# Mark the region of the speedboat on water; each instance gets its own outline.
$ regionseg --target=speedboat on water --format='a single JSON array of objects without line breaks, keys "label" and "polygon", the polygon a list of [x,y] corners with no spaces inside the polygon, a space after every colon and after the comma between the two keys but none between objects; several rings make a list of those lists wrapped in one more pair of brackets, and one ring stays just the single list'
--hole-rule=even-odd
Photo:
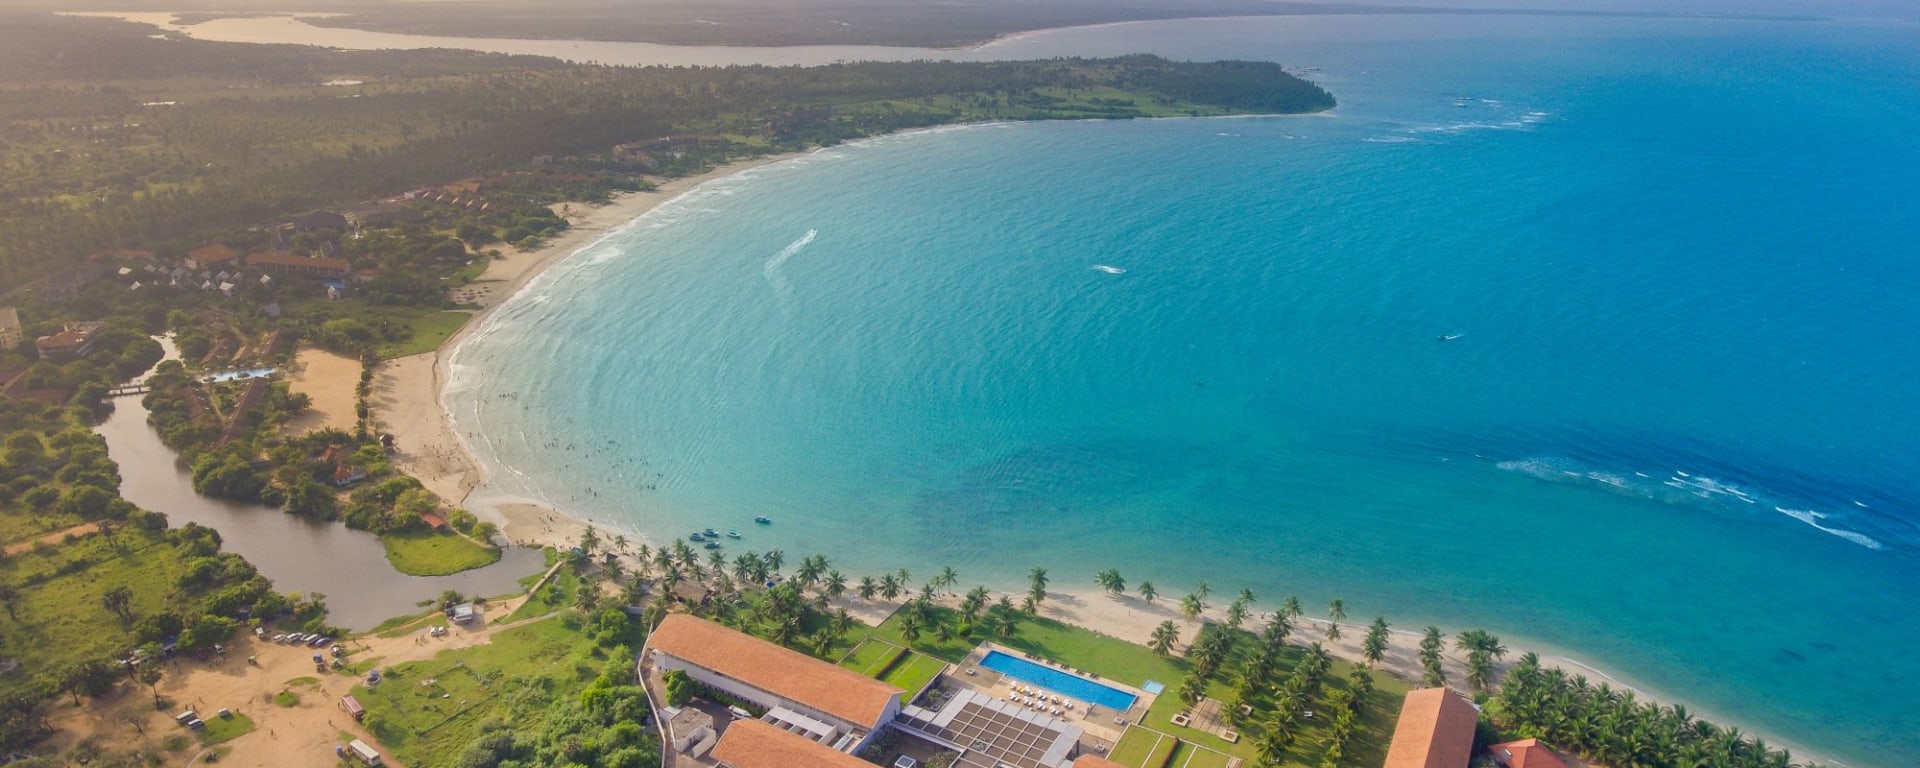
[{"label": "speedboat on water", "polygon": [[1440,342],[1447,342],[1457,340],[1462,338],[1463,334],[1455,333],[1453,334],[1444,334],[1437,337],[1436,340]]},{"label": "speedboat on water", "polygon": [[755,523],[763,525],[769,525],[773,522],[769,517],[763,516],[757,516],[753,519]]}]

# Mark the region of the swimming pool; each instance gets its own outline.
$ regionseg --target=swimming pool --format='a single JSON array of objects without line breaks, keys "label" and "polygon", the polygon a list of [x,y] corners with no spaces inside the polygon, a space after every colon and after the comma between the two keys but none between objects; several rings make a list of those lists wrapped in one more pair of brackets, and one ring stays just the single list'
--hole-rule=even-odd
[{"label": "swimming pool", "polygon": [[1018,680],[1058,693],[1069,698],[1124,712],[1137,701],[1137,696],[1057,669],[1014,657],[998,651],[992,651],[980,662],[981,666]]}]

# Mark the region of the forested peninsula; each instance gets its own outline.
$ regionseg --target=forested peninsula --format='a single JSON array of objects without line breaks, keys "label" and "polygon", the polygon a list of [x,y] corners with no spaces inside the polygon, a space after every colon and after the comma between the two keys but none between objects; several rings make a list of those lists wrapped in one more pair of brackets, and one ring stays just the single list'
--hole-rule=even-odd
[{"label": "forested peninsula", "polygon": [[572,65],[546,59],[438,51],[343,52],[305,47],[210,43],[152,35],[150,27],[105,20],[16,13],[0,20],[0,280],[11,287],[41,277],[104,249],[133,248],[178,254],[226,230],[254,226],[304,209],[344,205],[433,183],[527,167],[537,157],[608,158],[613,146],[671,135],[707,135],[715,141],[682,165],[652,169],[673,175],[724,160],[822,145],[904,129],[972,121],[1313,112],[1334,106],[1331,94],[1269,62],[1175,62],[1151,56],[992,63],[854,63],[812,68],[621,68]]}]

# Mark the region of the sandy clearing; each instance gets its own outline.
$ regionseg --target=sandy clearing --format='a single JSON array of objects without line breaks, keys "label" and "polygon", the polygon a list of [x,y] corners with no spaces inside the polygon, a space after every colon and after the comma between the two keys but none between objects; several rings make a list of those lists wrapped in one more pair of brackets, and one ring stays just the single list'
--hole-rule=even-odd
[{"label": "sandy clearing", "polygon": [[358,360],[314,347],[303,347],[296,355],[295,361],[287,373],[291,392],[306,394],[311,400],[309,409],[287,422],[282,429],[288,434],[297,435],[328,428],[351,432],[356,424],[356,391],[362,367]]}]

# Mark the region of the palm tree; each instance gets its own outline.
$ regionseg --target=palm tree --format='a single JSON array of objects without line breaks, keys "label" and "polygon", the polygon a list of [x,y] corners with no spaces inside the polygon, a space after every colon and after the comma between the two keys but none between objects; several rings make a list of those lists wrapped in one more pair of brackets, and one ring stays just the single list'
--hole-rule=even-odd
[{"label": "palm tree", "polygon": [[1029,570],[1028,612],[1033,612],[1046,597],[1046,588],[1049,582],[1046,568],[1036,566]]},{"label": "palm tree", "polygon": [[628,546],[628,541],[624,535],[616,534],[613,539],[614,549],[617,552],[625,552]]},{"label": "palm tree", "polygon": [[1143,580],[1138,586],[1137,591],[1143,600],[1150,605],[1159,597],[1156,589],[1151,581]]},{"label": "palm tree", "polygon": [[948,622],[934,622],[934,637],[936,642],[944,644],[951,641],[954,637],[953,627]]},{"label": "palm tree", "polygon": [[1109,568],[1101,570],[1096,574],[1096,582],[1106,592],[1110,595],[1119,595],[1125,591],[1125,581],[1118,570]]},{"label": "palm tree", "polygon": [[1255,602],[1254,592],[1249,588],[1245,587],[1240,589],[1236,599],[1250,606]]},{"label": "palm tree", "polygon": [[1206,697],[1207,685],[1206,678],[1198,674],[1190,674],[1183,680],[1178,692],[1180,699],[1190,708],[1196,705]]},{"label": "palm tree", "polygon": [[1172,620],[1166,620],[1156,627],[1151,636],[1149,646],[1154,652],[1164,656],[1169,655],[1174,644],[1178,641],[1179,628]]},{"label": "palm tree", "polygon": [[1203,602],[1211,594],[1210,585],[1207,580],[1201,580],[1198,584],[1194,592]]},{"label": "palm tree", "polygon": [[951,588],[957,584],[958,578],[958,572],[951,566],[944,566],[941,572],[934,580],[936,585],[951,594]]},{"label": "palm tree", "polygon": [[1198,617],[1205,609],[1205,605],[1202,601],[1201,597],[1196,593],[1190,593],[1182,598],[1180,609],[1183,615],[1190,619]]},{"label": "palm tree", "polygon": [[1337,640],[1340,636],[1339,622],[1346,617],[1344,602],[1341,598],[1335,597],[1329,602],[1329,616],[1331,617],[1326,634],[1329,641]]},{"label": "palm tree", "polygon": [[906,644],[910,647],[917,641],[922,628],[922,620],[916,612],[908,611],[902,617],[900,629],[901,635]]},{"label": "palm tree", "polygon": [[1377,664],[1383,659],[1388,647],[1390,626],[1384,617],[1376,617],[1370,626],[1362,645],[1362,652],[1364,657],[1370,665]]},{"label": "palm tree", "polygon": [[1019,613],[1009,608],[997,611],[993,620],[994,624],[993,631],[996,636],[1002,639],[1008,639],[1013,637],[1016,631],[1019,619]]},{"label": "palm tree", "polygon": [[1265,732],[1258,746],[1258,757],[1261,765],[1273,768],[1285,763],[1286,754],[1297,738],[1297,722],[1296,717],[1291,710],[1279,713],[1265,724]]},{"label": "palm tree", "polygon": [[961,603],[961,613],[966,623],[970,624],[974,622],[989,603],[989,591],[983,586],[977,586],[967,592]]},{"label": "palm tree", "polygon": [[1298,597],[1294,595],[1290,595],[1286,599],[1279,613],[1290,619],[1297,618],[1303,615],[1303,610],[1302,605]]},{"label": "palm tree", "polygon": [[871,575],[861,577],[856,591],[859,597],[864,601],[873,601],[879,590],[879,586],[877,581]]},{"label": "palm tree", "polygon": [[1237,599],[1229,605],[1226,616],[1226,623],[1229,628],[1238,629],[1244,621],[1247,615],[1247,603]]},{"label": "palm tree", "polygon": [[580,549],[589,557],[593,554],[599,543],[597,532],[593,527],[587,526],[581,535],[579,545]]},{"label": "palm tree", "polygon": [[784,553],[778,549],[774,549],[769,551],[762,556],[763,563],[769,572],[777,574],[784,562]]},{"label": "palm tree", "polygon": [[848,586],[846,577],[836,569],[829,571],[826,578],[824,594],[831,599],[839,599],[847,590]]},{"label": "palm tree", "polygon": [[893,600],[900,594],[903,588],[902,582],[893,574],[886,574],[881,577],[879,590],[882,597],[887,600]]}]

